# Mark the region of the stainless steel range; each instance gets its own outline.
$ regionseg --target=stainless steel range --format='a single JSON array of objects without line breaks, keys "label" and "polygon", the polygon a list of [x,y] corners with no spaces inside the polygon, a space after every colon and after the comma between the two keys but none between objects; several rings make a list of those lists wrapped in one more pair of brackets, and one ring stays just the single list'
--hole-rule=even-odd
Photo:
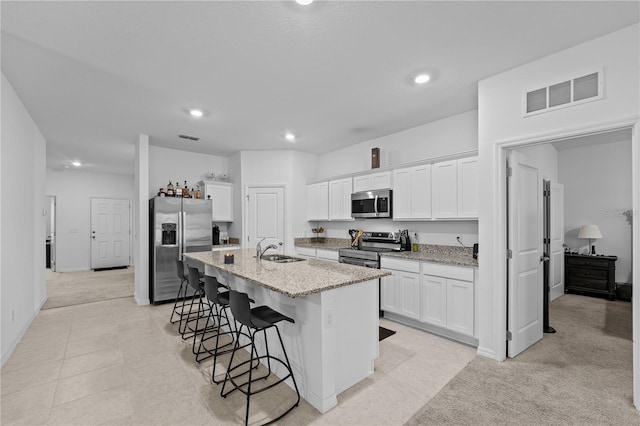
[{"label": "stainless steel range", "polygon": [[352,248],[339,249],[339,262],[349,264],[379,269],[380,267],[380,253],[395,251],[410,250],[410,245],[408,231],[386,232],[364,232],[351,229],[350,233],[352,237]]},{"label": "stainless steel range", "polygon": [[[395,251],[403,251],[410,250],[411,245],[409,239],[407,230],[395,232],[365,232],[358,230],[349,230],[352,240],[352,248],[339,249],[339,262],[349,264],[378,269],[380,268],[380,253]],[[380,308],[381,299],[380,288],[379,291],[379,316],[383,317],[384,313]]]}]

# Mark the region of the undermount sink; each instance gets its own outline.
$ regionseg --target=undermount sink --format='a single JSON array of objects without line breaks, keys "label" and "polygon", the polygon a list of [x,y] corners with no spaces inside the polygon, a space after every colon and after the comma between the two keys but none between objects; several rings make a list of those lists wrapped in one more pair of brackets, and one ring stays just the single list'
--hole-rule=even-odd
[{"label": "undermount sink", "polygon": [[298,258],[284,255],[277,254],[273,254],[271,255],[264,255],[262,256],[262,260],[273,261],[271,262],[280,263],[289,263],[301,261],[306,260],[302,258]]}]

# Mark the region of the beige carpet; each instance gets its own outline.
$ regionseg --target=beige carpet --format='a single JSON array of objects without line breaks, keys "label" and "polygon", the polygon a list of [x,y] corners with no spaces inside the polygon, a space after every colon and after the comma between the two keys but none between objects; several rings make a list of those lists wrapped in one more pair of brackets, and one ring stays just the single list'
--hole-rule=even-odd
[{"label": "beige carpet", "polygon": [[47,268],[46,281],[48,299],[42,309],[47,309],[80,304],[133,296],[134,290],[134,271],[133,266],[125,269],[118,269],[95,272],[91,270],[75,272],[53,272]]},{"label": "beige carpet", "polygon": [[551,324],[557,330],[557,334],[545,334],[542,340],[517,357],[503,362],[497,362],[477,356],[452,380],[408,421],[406,425],[504,425],[508,424],[529,425],[640,425],[640,413],[634,409],[632,402],[632,303],[567,294],[552,302],[550,313]]}]

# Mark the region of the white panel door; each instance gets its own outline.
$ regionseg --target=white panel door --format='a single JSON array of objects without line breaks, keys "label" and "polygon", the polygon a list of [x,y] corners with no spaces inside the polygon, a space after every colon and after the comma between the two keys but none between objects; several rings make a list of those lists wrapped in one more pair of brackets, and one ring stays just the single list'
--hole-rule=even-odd
[{"label": "white panel door", "polygon": [[564,233],[564,186],[561,184],[551,182],[550,209],[551,210],[549,219],[550,223],[550,261],[549,270],[550,274],[549,279],[550,290],[549,299],[551,301],[564,294]]},{"label": "white panel door", "polygon": [[514,357],[542,338],[543,334],[543,265],[542,261],[543,247],[543,225],[541,180],[537,168],[527,165],[524,155],[513,150],[509,157],[509,166],[512,171],[508,183],[508,225],[509,245],[512,255],[508,263],[509,274],[508,279],[508,329],[512,337],[508,342],[508,357]]},{"label": "white panel door", "polygon": [[91,269],[126,266],[130,265],[130,199],[113,199],[91,198]]},{"label": "white panel door", "polygon": [[248,247],[254,247],[262,240],[261,245],[263,249],[272,243],[279,247],[278,251],[283,252],[284,248],[284,187],[249,187],[247,194],[248,213],[247,217],[248,225]]}]

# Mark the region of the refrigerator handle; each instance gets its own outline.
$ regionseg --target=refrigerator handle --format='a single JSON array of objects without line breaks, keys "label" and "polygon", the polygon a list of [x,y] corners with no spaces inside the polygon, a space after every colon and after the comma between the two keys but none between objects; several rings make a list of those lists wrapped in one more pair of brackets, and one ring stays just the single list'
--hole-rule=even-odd
[{"label": "refrigerator handle", "polygon": [[179,212],[178,217],[178,234],[177,238],[178,246],[178,256],[179,260],[184,260],[183,255],[183,250],[184,246],[183,242],[184,238],[183,233],[184,235],[184,212]]}]

